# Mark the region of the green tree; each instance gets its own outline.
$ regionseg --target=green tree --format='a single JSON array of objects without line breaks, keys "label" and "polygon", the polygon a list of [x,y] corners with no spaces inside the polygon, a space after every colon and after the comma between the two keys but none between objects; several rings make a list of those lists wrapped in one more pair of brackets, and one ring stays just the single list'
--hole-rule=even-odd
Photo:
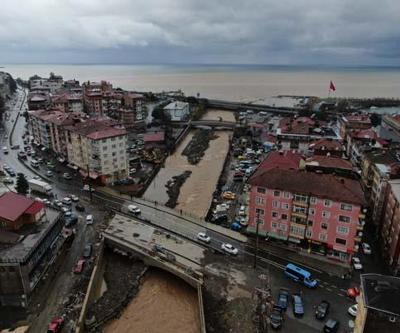
[{"label": "green tree", "polygon": [[16,189],[18,193],[26,195],[28,193],[29,189],[29,185],[27,180],[24,174],[23,173],[19,173],[18,172],[17,177]]}]

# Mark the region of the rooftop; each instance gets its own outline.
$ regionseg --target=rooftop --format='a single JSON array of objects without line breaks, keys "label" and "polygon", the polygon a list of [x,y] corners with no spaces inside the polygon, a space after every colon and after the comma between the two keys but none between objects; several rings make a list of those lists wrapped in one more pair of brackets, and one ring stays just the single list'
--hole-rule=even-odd
[{"label": "rooftop", "polygon": [[183,109],[188,106],[189,103],[180,101],[175,101],[173,102],[172,102],[166,106],[165,105],[164,109],[171,110],[179,109]]},{"label": "rooftop", "polygon": [[344,149],[344,148],[343,144],[339,141],[335,140],[323,139],[321,139],[314,142],[309,145],[310,149],[319,150],[325,150],[330,151],[335,150],[340,151]]},{"label": "rooftop", "polygon": [[5,192],[0,198],[0,218],[2,218],[10,221],[14,221],[18,219],[22,214],[26,213],[31,214],[29,210],[31,208],[36,212],[40,208],[41,210],[44,206],[43,203],[40,203],[24,196],[13,192]]},{"label": "rooftop", "polygon": [[144,142],[161,142],[165,140],[165,132],[163,131],[159,131],[161,132],[146,133],[143,138]]},{"label": "rooftop", "polygon": [[390,316],[400,316],[400,309],[399,305],[400,293],[400,278],[392,276],[377,274],[361,274],[361,284],[365,306],[370,309],[385,313]]},{"label": "rooftop", "polygon": [[46,214],[42,218],[40,222],[33,225],[29,225],[25,226],[30,229],[30,233],[23,235],[19,232],[14,234],[23,237],[19,237],[19,241],[14,245],[3,248],[4,249],[0,248],[0,262],[24,262],[27,258],[38,245],[41,240],[47,233],[50,229],[56,222],[60,214],[59,212],[50,208],[46,208]]},{"label": "rooftop", "polygon": [[65,128],[71,131],[87,137],[91,139],[96,140],[117,136],[126,135],[126,129],[117,125],[115,120],[105,117],[99,117],[95,118],[91,118],[78,123],[76,123]]},{"label": "rooftop", "polygon": [[362,123],[370,124],[370,116],[365,114],[351,114],[349,115],[343,116],[342,118],[345,122],[349,122]]},{"label": "rooftop", "polygon": [[352,163],[350,161],[337,157],[318,155],[316,155],[312,157],[307,159],[306,162],[307,165],[313,165],[328,168],[340,169],[351,170],[353,169]]},{"label": "rooftop", "polygon": [[359,182],[355,180],[336,176],[337,175],[302,171],[303,170],[293,170],[275,168],[263,173],[256,173],[249,179],[249,183],[254,186],[258,186],[267,188],[305,194],[341,202],[346,202],[361,205],[365,204],[364,195]]}]

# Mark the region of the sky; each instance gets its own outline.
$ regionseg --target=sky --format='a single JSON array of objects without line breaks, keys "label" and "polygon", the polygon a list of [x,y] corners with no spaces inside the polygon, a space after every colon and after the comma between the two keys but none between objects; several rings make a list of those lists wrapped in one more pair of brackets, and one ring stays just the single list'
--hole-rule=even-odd
[{"label": "sky", "polygon": [[400,0],[394,0],[232,0],[0,0],[0,63],[136,63],[219,64],[350,65],[400,66]]}]

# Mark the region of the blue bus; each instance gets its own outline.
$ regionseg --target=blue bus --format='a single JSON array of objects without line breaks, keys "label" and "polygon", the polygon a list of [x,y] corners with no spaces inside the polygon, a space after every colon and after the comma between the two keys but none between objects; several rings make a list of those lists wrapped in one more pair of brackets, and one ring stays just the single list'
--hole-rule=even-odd
[{"label": "blue bus", "polygon": [[286,265],[284,273],[287,276],[294,280],[296,282],[300,282],[304,284],[306,286],[310,288],[314,288],[317,286],[318,282],[314,279],[311,277],[311,273],[293,264],[289,263],[290,264]]}]

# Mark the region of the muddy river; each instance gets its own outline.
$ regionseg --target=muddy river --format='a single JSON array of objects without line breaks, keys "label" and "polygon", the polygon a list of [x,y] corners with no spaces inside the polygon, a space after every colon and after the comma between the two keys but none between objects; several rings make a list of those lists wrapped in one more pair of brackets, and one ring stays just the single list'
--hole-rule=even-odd
[{"label": "muddy river", "polygon": [[[165,204],[168,199],[165,184],[174,176],[180,175],[185,171],[193,171],[181,188],[176,209],[184,211],[201,218],[205,217],[210,206],[214,190],[223,167],[224,161],[229,148],[229,141],[233,131],[227,130],[215,132],[217,138],[210,141],[209,146],[200,162],[196,165],[192,165],[187,161],[187,157],[182,155],[182,152],[193,137],[194,131],[190,131],[174,153],[166,159],[165,165],[154,179],[144,194],[144,198],[153,201]],[[206,112],[202,119],[211,120],[219,120],[221,118],[227,121],[235,121],[234,114],[231,112],[216,110]]]},{"label": "muddy river", "polygon": [[199,333],[200,329],[199,310],[196,290],[169,273],[154,269],[147,272],[137,295],[128,305],[123,312],[120,318],[110,323],[104,330],[105,333],[124,333],[129,332],[152,333],[174,333],[178,332],[193,333]]}]

